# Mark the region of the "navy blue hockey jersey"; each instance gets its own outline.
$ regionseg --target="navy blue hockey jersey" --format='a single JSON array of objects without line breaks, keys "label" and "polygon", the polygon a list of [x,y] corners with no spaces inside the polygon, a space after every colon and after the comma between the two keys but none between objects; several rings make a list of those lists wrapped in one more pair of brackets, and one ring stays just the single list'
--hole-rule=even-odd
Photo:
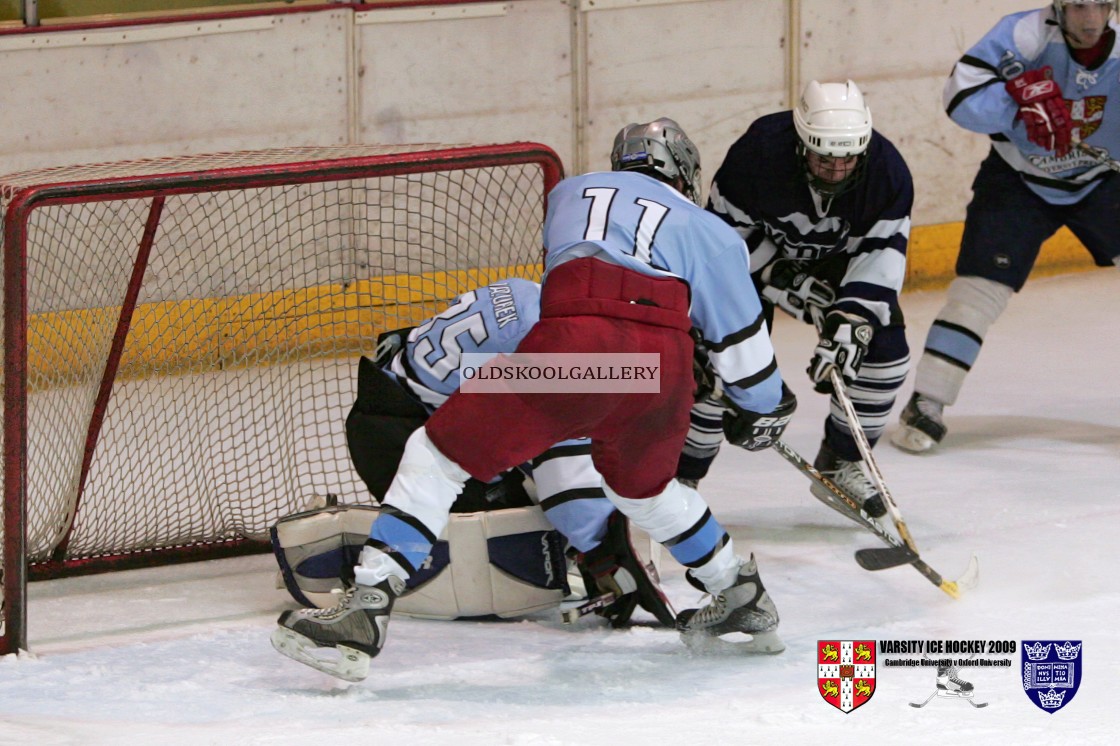
[{"label": "navy blue hockey jersey", "polygon": [[895,147],[879,133],[874,131],[866,153],[867,165],[861,183],[829,200],[809,188],[796,150],[799,140],[790,111],[759,117],[730,149],[713,180],[708,208],[737,230],[750,248],[752,273],[758,274],[771,261],[782,258],[816,262],[844,254],[850,258],[838,289],[838,306],[887,325],[904,280],[913,198],[913,182],[907,165]]}]

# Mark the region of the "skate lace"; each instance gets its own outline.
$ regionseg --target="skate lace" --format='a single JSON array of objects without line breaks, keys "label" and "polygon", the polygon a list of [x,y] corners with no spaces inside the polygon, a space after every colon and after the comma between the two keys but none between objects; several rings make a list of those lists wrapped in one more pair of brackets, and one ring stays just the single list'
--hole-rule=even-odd
[{"label": "skate lace", "polygon": [[943,410],[943,405],[931,399],[919,395],[915,400],[915,407],[919,414],[936,422],[940,422]]},{"label": "skate lace", "polygon": [[959,674],[959,670],[954,668],[949,671],[948,676],[949,681],[962,686],[969,683],[967,681],[960,678],[958,674]]},{"label": "skate lace", "polygon": [[320,618],[327,618],[338,615],[347,610],[356,590],[356,586],[351,586],[346,589],[332,588],[331,593],[339,598],[338,602],[333,606],[320,609],[305,609],[305,615],[309,617]]},{"label": "skate lace", "polygon": [[710,602],[695,613],[689,623],[689,626],[695,628],[703,628],[711,626],[724,620],[728,614],[727,601],[723,594],[719,594],[710,597]]},{"label": "skate lace", "polygon": [[846,491],[862,500],[875,493],[875,487],[856,461],[846,461],[837,469],[828,475],[835,483]]}]

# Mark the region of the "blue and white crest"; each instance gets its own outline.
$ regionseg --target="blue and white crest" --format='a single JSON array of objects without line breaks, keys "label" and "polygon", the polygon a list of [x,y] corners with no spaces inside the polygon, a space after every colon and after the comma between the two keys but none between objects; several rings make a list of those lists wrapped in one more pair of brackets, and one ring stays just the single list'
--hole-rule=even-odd
[{"label": "blue and white crest", "polygon": [[1023,669],[1023,687],[1030,700],[1047,713],[1056,712],[1072,700],[1079,687],[1082,671],[1082,641],[1024,640],[1021,644]]}]

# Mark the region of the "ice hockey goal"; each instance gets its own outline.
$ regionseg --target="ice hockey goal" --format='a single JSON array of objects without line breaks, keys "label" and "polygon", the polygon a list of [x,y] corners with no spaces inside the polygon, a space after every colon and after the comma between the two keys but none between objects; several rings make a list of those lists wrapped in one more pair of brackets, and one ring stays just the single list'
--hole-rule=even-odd
[{"label": "ice hockey goal", "polygon": [[3,539],[0,655],[27,647],[26,585],[29,580],[128,566],[238,554],[266,547],[268,529],[278,518],[328,493],[350,503],[367,497],[349,463],[343,423],[354,395],[355,361],[383,330],[412,325],[464,290],[509,276],[539,277],[545,195],[563,174],[557,154],[542,144],[509,145],[294,148],[51,169],[0,177],[0,209],[3,215]]}]

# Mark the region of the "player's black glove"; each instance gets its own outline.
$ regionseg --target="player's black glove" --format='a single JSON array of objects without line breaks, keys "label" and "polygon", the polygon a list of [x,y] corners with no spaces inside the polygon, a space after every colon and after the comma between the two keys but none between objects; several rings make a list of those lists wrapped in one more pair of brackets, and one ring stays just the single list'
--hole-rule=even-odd
[{"label": "player's black glove", "polygon": [[409,327],[385,332],[379,334],[373,361],[377,367],[382,368],[389,364],[397,352],[404,348],[407,342],[408,336],[415,327]]},{"label": "player's black glove", "polygon": [[694,402],[704,401],[714,390],[716,383],[716,375],[709,357],[707,349],[699,330],[694,327],[690,332],[694,342],[693,359],[693,372],[695,388],[693,398]]},{"label": "player's black glove", "polygon": [[817,392],[831,394],[833,390],[829,371],[834,367],[839,371],[846,386],[850,386],[856,377],[873,335],[873,327],[867,320],[854,314],[833,310],[826,315],[819,331],[819,341],[807,370]]},{"label": "player's black glove", "polygon": [[639,605],[665,626],[674,627],[676,616],[659,586],[655,571],[640,560],[631,543],[628,520],[617,509],[609,516],[607,534],[596,548],[576,556],[576,563],[590,597],[612,593],[615,600],[596,612],[608,619],[613,627],[621,627],[628,623],[635,608]]},{"label": "player's black glove", "polygon": [[777,259],[762,270],[761,279],[764,284],[761,291],[761,297],[795,318],[806,323],[814,323],[809,309],[814,306],[820,309],[824,309],[832,305],[836,300],[835,292],[828,283],[812,276],[807,270],[804,262],[786,259]]},{"label": "player's black glove", "polygon": [[770,447],[781,435],[788,424],[796,408],[796,398],[792,391],[783,382],[782,397],[776,409],[767,415],[741,409],[728,400],[729,409],[723,413],[723,427],[726,438],[731,443],[752,451],[762,450]]}]

